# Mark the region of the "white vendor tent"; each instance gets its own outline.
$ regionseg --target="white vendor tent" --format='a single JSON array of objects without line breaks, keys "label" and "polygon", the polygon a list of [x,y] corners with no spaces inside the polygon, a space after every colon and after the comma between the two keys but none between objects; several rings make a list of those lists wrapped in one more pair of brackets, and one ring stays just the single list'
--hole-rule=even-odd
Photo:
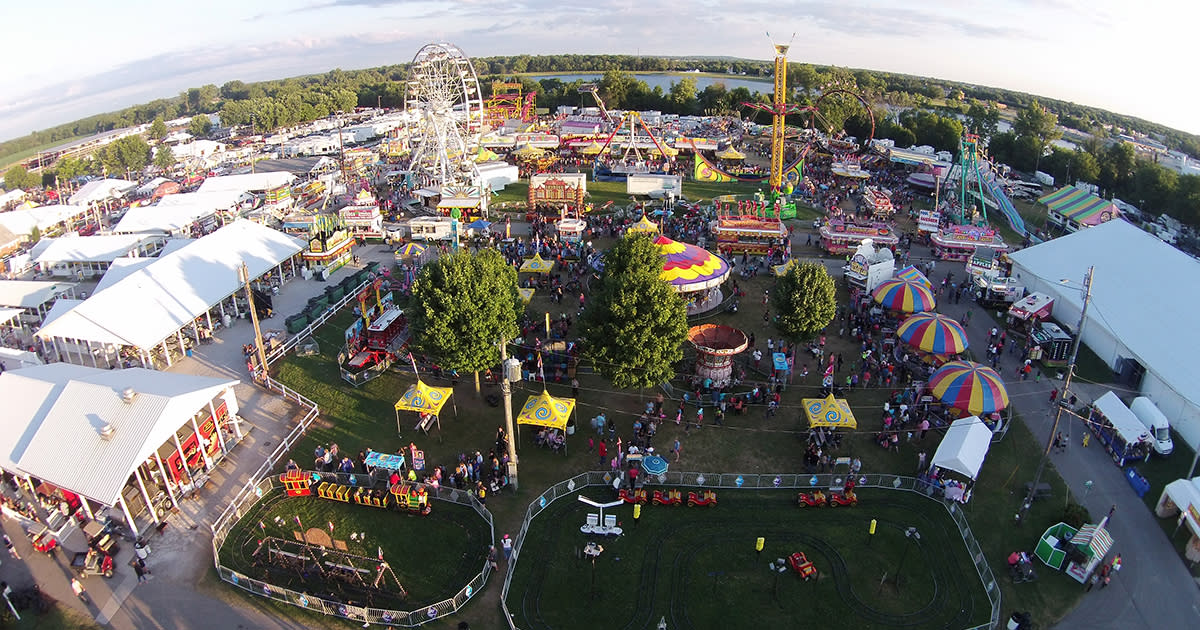
[{"label": "white vendor tent", "polygon": [[275,171],[212,177],[205,180],[199,188],[198,192],[236,191],[241,193],[250,192],[262,192],[274,189],[290,183],[296,179],[292,173]]},{"label": "white vendor tent", "polygon": [[100,202],[123,195],[127,191],[136,187],[136,183],[127,180],[117,179],[103,179],[92,181],[86,184],[68,198],[71,205],[85,205],[95,202]]},{"label": "white vendor tent", "polygon": [[1120,399],[1111,389],[1095,401],[1093,405],[1109,422],[1120,435],[1126,444],[1134,445],[1142,441],[1150,441],[1149,430],[1137,417]]},{"label": "white vendor tent", "polygon": [[43,233],[57,225],[83,215],[87,212],[87,208],[83,206],[71,205],[48,205],[16,210],[0,213],[0,226],[5,227],[16,235],[29,235],[35,226]]},{"label": "white vendor tent", "polygon": [[1200,346],[1200,327],[1195,324],[1196,313],[1200,312],[1200,262],[1125,221],[1111,221],[1009,254],[1013,264],[1012,275],[1031,292],[1037,291],[1055,298],[1054,317],[1073,326],[1078,321],[1082,303],[1081,283],[1089,266],[1095,266],[1090,307],[1082,341],[1119,374],[1126,385],[1154,401],[1186,443],[1194,448],[1200,444],[1200,363],[1195,360],[1194,349]]},{"label": "white vendor tent", "polygon": [[976,478],[989,450],[992,432],[980,418],[973,416],[956,420],[951,424],[933,456],[931,465],[959,473],[971,479]]},{"label": "white vendor tent", "polygon": [[1200,476],[1192,479],[1178,479],[1166,485],[1156,508],[1156,514],[1161,517],[1174,516],[1174,510],[1169,509],[1166,504],[1168,499],[1173,503],[1180,514],[1180,518],[1188,524],[1189,528],[1195,536],[1200,536]]},{"label": "white vendor tent", "polygon": [[158,258],[152,263],[114,283],[42,327],[36,335],[45,342],[57,339],[123,345],[149,351],[194,322],[241,288],[238,269],[244,261],[252,279],[270,272],[305,248],[303,241],[250,221],[239,220],[172,253]]},{"label": "white vendor tent", "polygon": [[149,253],[157,242],[161,241],[161,237],[135,234],[111,234],[109,235],[81,236],[43,239],[31,251],[35,263],[43,266],[58,262],[111,262],[118,258],[132,254]]},{"label": "white vendor tent", "polygon": [[20,189],[14,189],[0,194],[0,210],[11,203],[15,203],[23,200],[27,196],[26,192]]}]

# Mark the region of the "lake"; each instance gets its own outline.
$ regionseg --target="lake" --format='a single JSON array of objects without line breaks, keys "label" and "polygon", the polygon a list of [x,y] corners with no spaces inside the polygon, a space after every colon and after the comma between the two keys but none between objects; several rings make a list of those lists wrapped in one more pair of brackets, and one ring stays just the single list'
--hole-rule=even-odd
[{"label": "lake", "polygon": [[[636,73],[631,76],[646,83],[650,88],[661,87],[664,92],[669,92],[672,83],[677,83],[682,79],[686,77],[695,79],[698,93],[711,85],[718,84],[724,85],[728,91],[740,87],[747,88],[752,93],[761,92],[765,94],[771,93],[774,87],[773,80],[767,79],[757,80],[750,78],[729,78],[700,73],[676,74],[654,73]],[[529,75],[531,79],[538,81],[545,79],[558,79],[566,83],[578,80],[586,82],[598,82],[602,77],[602,73],[586,74],[567,74]]]}]

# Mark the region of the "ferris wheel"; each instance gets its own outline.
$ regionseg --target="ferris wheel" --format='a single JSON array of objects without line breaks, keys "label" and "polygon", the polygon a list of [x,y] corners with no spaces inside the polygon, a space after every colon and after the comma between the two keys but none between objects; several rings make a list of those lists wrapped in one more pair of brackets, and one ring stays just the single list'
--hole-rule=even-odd
[{"label": "ferris wheel", "polygon": [[411,167],[424,186],[468,186],[473,185],[474,159],[480,145],[484,108],[477,76],[470,59],[457,46],[447,43],[433,43],[423,47],[414,55],[406,87],[407,132],[411,149]]}]

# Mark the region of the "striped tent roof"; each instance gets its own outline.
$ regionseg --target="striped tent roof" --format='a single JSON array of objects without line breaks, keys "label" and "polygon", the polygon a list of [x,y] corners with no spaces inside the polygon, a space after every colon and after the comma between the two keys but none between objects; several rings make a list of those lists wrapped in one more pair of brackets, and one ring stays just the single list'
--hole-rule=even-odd
[{"label": "striped tent roof", "polygon": [[1111,536],[1101,524],[1095,525],[1085,525],[1071,539],[1070,543],[1084,547],[1085,552],[1094,557],[1104,557],[1113,544]]},{"label": "striped tent roof", "polygon": [[1120,212],[1113,203],[1072,185],[1068,185],[1038,199],[1039,203],[1046,205],[1050,211],[1060,214],[1068,220],[1087,225],[1097,225],[1117,217]]}]

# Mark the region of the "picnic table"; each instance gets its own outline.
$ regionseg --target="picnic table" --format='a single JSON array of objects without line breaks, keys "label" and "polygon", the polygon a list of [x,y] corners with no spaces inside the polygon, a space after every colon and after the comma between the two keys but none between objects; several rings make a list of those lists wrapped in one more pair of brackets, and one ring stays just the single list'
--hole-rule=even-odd
[{"label": "picnic table", "polygon": [[368,471],[372,471],[377,468],[382,468],[390,470],[400,470],[405,467],[406,460],[404,454],[389,454],[376,452],[372,450],[368,450],[365,461]]}]

